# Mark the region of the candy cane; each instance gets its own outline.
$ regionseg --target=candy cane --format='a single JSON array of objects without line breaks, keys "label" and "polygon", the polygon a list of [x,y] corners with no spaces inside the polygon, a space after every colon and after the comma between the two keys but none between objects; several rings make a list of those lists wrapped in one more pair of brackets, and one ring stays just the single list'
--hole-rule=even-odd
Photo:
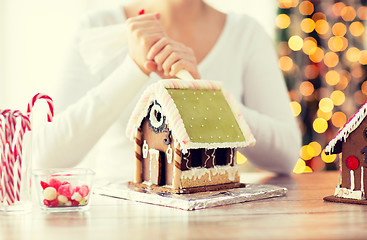
[{"label": "candy cane", "polygon": [[49,110],[47,114],[47,118],[48,122],[51,122],[54,115],[54,112],[53,101],[49,96],[44,94],[39,93],[35,95],[28,104],[27,109],[27,115],[29,118],[33,107],[35,103],[38,99],[43,99],[47,101],[49,108]]},{"label": "candy cane", "polygon": [[23,137],[25,133],[26,130],[30,130],[30,122],[28,117],[23,115],[20,112],[19,116],[20,118],[20,122],[18,122],[16,133],[13,140],[13,144],[12,148],[13,152],[13,157],[15,161],[16,171],[14,171],[14,175],[16,175],[17,182],[16,180],[15,182],[15,186],[16,198],[19,202],[20,198],[20,188],[21,178],[22,158],[22,153]]},{"label": "candy cane", "polygon": [[3,147],[5,142],[5,119],[3,115],[1,113],[0,118],[0,201],[2,204],[4,197],[4,176],[3,171],[4,173],[3,164],[4,154],[5,148]]},{"label": "candy cane", "polygon": [[[8,109],[1,112],[1,119],[0,144],[1,155],[0,170],[1,168],[0,177],[0,182],[1,186],[0,193],[0,198],[2,203],[13,204],[15,201],[15,199],[20,200],[20,192],[21,170],[22,142],[24,133],[27,129],[30,130],[30,125],[29,118],[21,114],[19,110],[12,111]],[[21,117],[18,126],[16,118]],[[17,164],[17,168],[15,168],[15,164]]]},{"label": "candy cane", "polygon": [[4,115],[3,114],[4,110],[0,115],[0,125],[1,123],[0,130],[0,171],[0,184],[1,188],[0,195],[0,200],[2,204],[5,200],[6,196],[5,177],[5,163],[6,159],[5,154],[6,134],[6,119]]},{"label": "candy cane", "polygon": [[19,110],[12,111],[8,109],[0,111],[0,203],[10,205],[15,203],[15,201],[20,201],[21,170],[22,166],[22,150],[23,138],[26,131],[31,129],[30,117],[33,106],[38,99],[43,99],[47,101],[49,108],[47,115],[47,120],[51,122],[54,114],[53,103],[52,99],[46,95],[38,93],[30,101],[27,106],[27,114],[23,115]]},{"label": "candy cane", "polygon": [[14,203],[14,199],[15,197],[14,192],[14,188],[12,172],[12,167],[11,169],[9,158],[10,160],[10,146],[8,142],[7,141],[5,148],[5,154],[6,158],[5,163],[5,186],[5,190],[6,194],[5,194],[8,205],[10,205]]}]

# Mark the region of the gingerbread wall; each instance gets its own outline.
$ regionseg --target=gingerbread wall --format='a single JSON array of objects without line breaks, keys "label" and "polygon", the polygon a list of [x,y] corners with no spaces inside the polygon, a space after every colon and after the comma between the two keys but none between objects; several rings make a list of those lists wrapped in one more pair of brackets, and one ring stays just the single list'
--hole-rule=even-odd
[{"label": "gingerbread wall", "polygon": [[[363,180],[364,190],[367,183],[366,178],[367,175],[366,168],[367,165],[364,160],[366,155],[361,153],[361,150],[367,146],[367,138],[365,132],[367,128],[367,121],[365,118],[362,122],[357,129],[356,129],[348,136],[347,141],[342,143],[342,161],[341,165],[342,171],[342,187],[350,189],[351,187],[351,181],[350,170],[347,165],[347,158],[350,156],[354,156],[358,159],[359,163],[357,168],[354,172],[354,190],[361,190],[361,185]],[[361,167],[365,168],[364,169],[364,179],[361,179]]]},{"label": "gingerbread wall", "polygon": [[[172,152],[174,152],[174,145],[169,132],[154,133],[152,129],[149,125],[147,120],[145,118],[142,123],[141,130],[142,128],[142,134],[141,138],[143,144],[145,140],[149,147],[149,149],[155,149],[161,152],[160,166],[156,166],[160,168],[160,174],[164,175],[163,185],[172,185],[173,167],[173,160],[170,164],[165,156],[168,146],[172,147]],[[150,175],[151,177],[150,168],[150,154],[149,152],[147,158],[143,158],[143,165],[142,169],[143,173],[143,181],[150,181]],[[165,141],[167,141],[167,138],[170,138],[170,144],[165,144]]]}]

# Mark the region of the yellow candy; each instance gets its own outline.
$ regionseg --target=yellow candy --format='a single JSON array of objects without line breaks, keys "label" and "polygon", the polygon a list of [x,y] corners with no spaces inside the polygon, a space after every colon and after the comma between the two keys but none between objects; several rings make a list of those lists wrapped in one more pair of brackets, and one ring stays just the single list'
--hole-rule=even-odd
[{"label": "yellow candy", "polygon": [[47,187],[44,191],[43,196],[44,194],[44,199],[51,201],[55,199],[56,199],[57,195],[57,192],[55,188],[51,187]]}]

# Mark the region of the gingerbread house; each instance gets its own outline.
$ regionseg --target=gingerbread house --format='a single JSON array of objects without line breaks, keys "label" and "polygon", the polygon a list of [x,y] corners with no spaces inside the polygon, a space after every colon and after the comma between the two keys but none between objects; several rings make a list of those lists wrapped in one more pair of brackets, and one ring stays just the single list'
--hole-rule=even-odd
[{"label": "gingerbread house", "polygon": [[334,195],[325,198],[325,200],[341,202],[358,203],[367,204],[366,197],[367,171],[366,173],[367,161],[367,102],[366,102],[329,143],[325,148],[325,154],[341,154],[340,159],[340,174]]},{"label": "gingerbread house", "polygon": [[223,89],[221,83],[212,81],[198,80],[181,80],[172,79],[168,80],[162,80],[148,87],[138,102],[132,114],[127,127],[127,134],[135,144],[136,177],[135,182],[130,182],[131,186],[155,189],[166,192],[183,193],[238,187],[242,186],[236,164],[236,148],[255,144],[255,140],[247,124],[241,115],[239,109],[229,95]]}]

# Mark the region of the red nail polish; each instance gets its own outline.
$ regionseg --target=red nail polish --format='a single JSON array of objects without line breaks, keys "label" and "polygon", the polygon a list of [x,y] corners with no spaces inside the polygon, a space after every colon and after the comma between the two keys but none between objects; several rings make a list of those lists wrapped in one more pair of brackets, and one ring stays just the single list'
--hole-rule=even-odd
[{"label": "red nail polish", "polygon": [[143,15],[145,12],[144,8],[143,10],[142,8],[139,12],[139,15]]}]

